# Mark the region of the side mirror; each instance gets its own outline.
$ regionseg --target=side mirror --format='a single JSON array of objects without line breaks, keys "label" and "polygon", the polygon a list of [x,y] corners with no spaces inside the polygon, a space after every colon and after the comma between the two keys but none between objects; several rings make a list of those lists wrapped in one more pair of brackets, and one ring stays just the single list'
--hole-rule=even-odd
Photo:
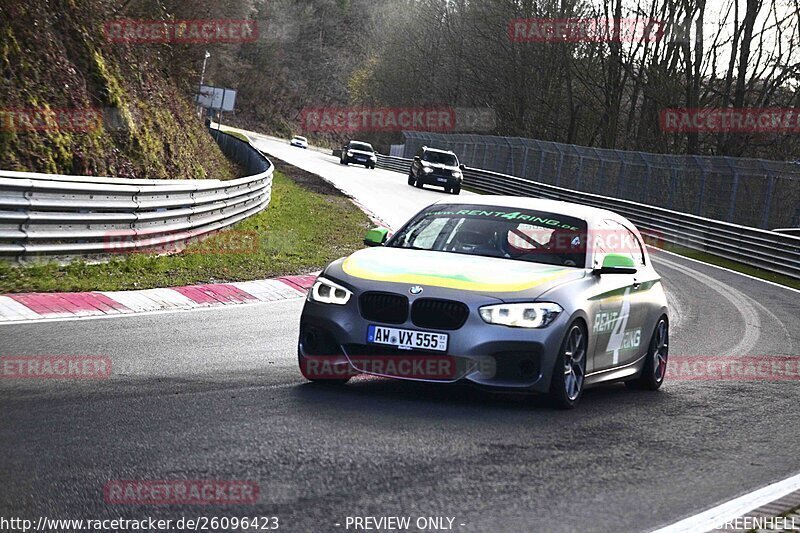
[{"label": "side mirror", "polygon": [[377,227],[369,230],[366,235],[364,239],[364,244],[371,247],[382,246],[384,245],[387,239],[389,231],[389,229]]},{"label": "side mirror", "polygon": [[420,156],[414,156],[413,160],[417,162],[419,162],[421,160]]},{"label": "side mirror", "polygon": [[466,165],[464,164],[460,164],[459,167],[459,169],[463,171],[466,170]]},{"label": "side mirror", "polygon": [[595,269],[595,273],[600,274],[635,274],[637,269],[633,260],[630,256],[622,254],[609,254],[605,256],[601,269]]}]

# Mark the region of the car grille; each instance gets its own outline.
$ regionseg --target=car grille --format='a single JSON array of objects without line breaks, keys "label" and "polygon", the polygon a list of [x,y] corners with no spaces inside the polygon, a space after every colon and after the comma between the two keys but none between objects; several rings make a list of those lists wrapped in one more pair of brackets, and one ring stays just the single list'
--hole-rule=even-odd
[{"label": "car grille", "polygon": [[411,315],[412,321],[417,327],[444,330],[456,330],[463,326],[469,315],[469,309],[464,303],[448,300],[423,298],[415,301],[412,308]]},{"label": "car grille", "polygon": [[371,321],[394,324],[401,324],[407,321],[409,302],[405,296],[390,293],[374,292],[368,292],[361,295],[360,300],[360,309],[362,317],[367,320]]}]

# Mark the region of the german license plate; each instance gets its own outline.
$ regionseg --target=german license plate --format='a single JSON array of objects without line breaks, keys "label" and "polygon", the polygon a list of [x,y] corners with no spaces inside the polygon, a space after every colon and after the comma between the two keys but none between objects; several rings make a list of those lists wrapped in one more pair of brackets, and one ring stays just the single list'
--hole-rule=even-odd
[{"label": "german license plate", "polygon": [[437,178],[437,181],[440,182],[446,182],[448,181],[447,178]]},{"label": "german license plate", "polygon": [[368,329],[368,343],[394,346],[401,349],[421,349],[439,351],[447,351],[449,338],[448,334],[426,332],[370,325]]}]

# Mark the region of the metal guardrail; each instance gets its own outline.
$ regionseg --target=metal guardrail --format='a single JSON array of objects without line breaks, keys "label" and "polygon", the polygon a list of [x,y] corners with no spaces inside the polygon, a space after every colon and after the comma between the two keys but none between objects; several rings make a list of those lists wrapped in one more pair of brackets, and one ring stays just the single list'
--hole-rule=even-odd
[{"label": "metal guardrail", "polygon": [[151,249],[180,248],[188,243],[213,234],[263,210],[269,205],[274,167],[270,161],[248,143],[223,133],[218,141],[222,150],[253,175],[229,181],[211,180],[136,180],[0,171],[0,258],[22,261],[39,257],[56,258],[80,256],[97,256]]},{"label": "metal guardrail", "polygon": [[736,157],[697,155],[660,154],[582,146],[532,139],[469,134],[405,131],[404,157],[412,157],[422,145],[454,151],[467,166],[529,179],[563,188],[610,196],[643,204],[659,205],[668,209],[740,225],[765,229],[800,225],[800,163]]},{"label": "metal guardrail", "polygon": [[378,153],[376,167],[384,169],[404,173],[409,173],[412,161],[413,160],[397,157],[392,157],[379,154]]},{"label": "metal guardrail", "polygon": [[[663,242],[711,254],[750,266],[800,279],[800,236],[793,236],[785,231],[777,232],[743,226],[620,199],[567,189],[504,174],[468,167],[464,173],[464,186],[482,193],[535,197],[567,201],[612,210],[631,220],[644,235],[657,243]],[[408,174],[412,160],[408,159],[379,155],[377,167]]]}]

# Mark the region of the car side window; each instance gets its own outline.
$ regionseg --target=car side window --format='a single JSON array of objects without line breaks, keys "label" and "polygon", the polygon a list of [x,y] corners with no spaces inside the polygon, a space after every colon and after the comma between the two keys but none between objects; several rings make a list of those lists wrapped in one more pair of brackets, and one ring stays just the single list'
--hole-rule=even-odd
[{"label": "car side window", "polygon": [[639,238],[632,232],[627,228],[625,229],[630,233],[632,241],[635,245],[634,251],[638,250],[638,257],[640,265],[645,265],[646,263],[645,257],[646,257],[643,246]]},{"label": "car side window", "polygon": [[645,255],[641,243],[638,238],[631,230],[615,220],[606,220],[604,223],[608,229],[603,240],[605,241],[605,249],[610,253],[617,253],[629,256],[637,265],[645,265]]}]

